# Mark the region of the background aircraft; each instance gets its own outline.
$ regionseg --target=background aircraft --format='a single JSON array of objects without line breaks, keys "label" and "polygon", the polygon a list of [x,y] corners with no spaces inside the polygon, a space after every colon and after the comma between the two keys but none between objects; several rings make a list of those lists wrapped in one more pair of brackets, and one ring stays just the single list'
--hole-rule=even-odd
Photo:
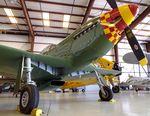
[{"label": "background aircraft", "polygon": [[[125,84],[130,85],[132,85],[135,90],[137,91],[141,89],[145,89],[150,88],[150,74],[148,74],[145,72],[147,75],[147,77],[136,77],[132,76],[130,77],[129,78],[126,82]],[[139,63],[136,58],[133,52],[128,52],[130,53],[125,54],[123,57],[124,62],[131,64],[139,64]],[[145,53],[145,57],[146,56],[148,60],[148,64],[150,64],[150,53]]]},{"label": "background aircraft", "polygon": [[113,9],[111,11],[101,14],[100,16],[90,20],[84,24],[77,30],[70,35],[66,37],[66,39],[60,43],[54,48],[51,50],[49,50],[42,54],[35,54],[8,47],[0,45],[0,55],[1,53],[0,62],[0,73],[3,75],[10,76],[16,78],[16,86],[15,90],[21,92],[19,105],[21,113],[29,114],[32,110],[38,106],[39,100],[39,93],[38,88],[41,89],[50,88],[55,86],[57,88],[63,86],[65,83],[65,76],[70,74],[70,79],[73,74],[81,74],[79,75],[90,73],[95,74],[100,88],[99,95],[101,99],[105,101],[109,101],[113,96],[111,89],[103,83],[102,75],[97,72],[102,70],[101,69],[93,67],[90,63],[98,58],[103,56],[119,41],[120,35],[123,31],[125,31],[130,45],[135,53],[137,58],[141,65],[147,64],[147,60],[144,55],[131,29],[128,27],[135,18],[138,11],[138,5],[126,5],[118,7],[114,0],[107,0],[110,5]]},{"label": "background aircraft", "polygon": [[141,89],[144,90],[150,90],[150,77],[136,77],[130,76],[129,78],[124,84],[129,86],[132,85],[132,86],[136,91],[137,93],[139,89],[140,91]]},{"label": "background aircraft", "polygon": [[[136,57],[133,52],[128,52],[130,53],[125,54],[123,57],[124,62],[131,64],[138,64],[139,63],[136,58]],[[148,64],[150,64],[150,53],[144,53],[148,60]]]},{"label": "background aircraft", "polygon": [[[119,90],[119,86],[114,84],[114,81],[116,77],[117,76],[121,75],[121,71],[117,69],[114,69],[114,63],[104,58],[98,58],[94,63],[93,61],[93,65],[96,69],[96,67],[99,67],[100,70],[97,72],[101,75],[103,75],[105,83],[105,85],[109,85],[110,84],[112,85],[112,89],[114,93],[118,93],[120,89]],[[65,77],[65,81],[66,80],[64,85],[60,88],[63,89],[68,89],[75,88],[83,86],[91,85],[92,84],[96,84],[97,82],[96,77],[95,79],[95,75],[91,74],[84,74],[86,75],[81,75],[73,76],[75,77],[70,80],[71,79],[67,79],[71,77]],[[107,82],[108,80],[109,82],[109,83]]]}]

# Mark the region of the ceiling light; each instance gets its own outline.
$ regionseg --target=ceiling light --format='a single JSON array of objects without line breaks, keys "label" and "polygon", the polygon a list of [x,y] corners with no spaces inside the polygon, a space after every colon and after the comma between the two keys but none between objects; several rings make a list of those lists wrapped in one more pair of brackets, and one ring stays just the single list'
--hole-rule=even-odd
[{"label": "ceiling light", "polygon": [[44,26],[50,26],[50,24],[49,20],[43,20]]},{"label": "ceiling light", "polygon": [[9,19],[11,22],[12,23],[17,23],[17,20],[13,17],[9,17]]},{"label": "ceiling light", "polygon": [[63,20],[67,22],[71,21],[70,20],[70,15],[64,15],[64,19]]},{"label": "ceiling light", "polygon": [[44,26],[50,26],[49,15],[49,13],[43,12],[43,20]]},{"label": "ceiling light", "polygon": [[45,19],[49,20],[49,13],[43,12],[43,19]]},{"label": "ceiling light", "polygon": [[5,8],[4,9],[4,10],[9,18],[9,19],[11,22],[12,23],[17,23],[17,22],[16,18],[15,18],[13,13],[11,9]]},{"label": "ceiling light", "polygon": [[63,22],[63,26],[64,28],[68,28],[69,24],[69,22]]},{"label": "ceiling light", "polygon": [[5,13],[6,11],[7,16],[15,17],[14,16],[12,10],[7,8],[4,8]]}]

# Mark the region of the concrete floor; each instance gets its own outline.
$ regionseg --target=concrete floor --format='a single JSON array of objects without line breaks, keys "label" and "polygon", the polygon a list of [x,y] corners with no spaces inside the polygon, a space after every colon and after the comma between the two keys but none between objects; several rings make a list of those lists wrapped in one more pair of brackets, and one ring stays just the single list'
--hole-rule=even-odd
[{"label": "concrete floor", "polygon": [[[39,107],[43,109],[44,112],[43,116],[93,116],[91,115],[98,116],[150,116],[150,92],[141,91],[137,93],[133,91],[125,91],[127,92],[122,92],[118,94],[115,94],[114,98],[114,102],[99,102],[98,100],[99,98],[97,93],[95,92],[79,93],[54,93],[50,94],[45,92],[41,92],[41,96],[40,103]],[[0,94],[0,116],[27,116],[22,114],[21,114],[15,110],[19,100],[20,99],[12,97],[12,94],[8,93],[4,93],[6,94]]]}]

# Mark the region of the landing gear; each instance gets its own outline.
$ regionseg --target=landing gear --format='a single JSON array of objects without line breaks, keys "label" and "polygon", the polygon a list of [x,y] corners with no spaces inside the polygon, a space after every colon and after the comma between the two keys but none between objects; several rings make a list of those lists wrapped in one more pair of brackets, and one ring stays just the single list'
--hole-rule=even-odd
[{"label": "landing gear", "polygon": [[100,89],[99,94],[99,95],[102,101],[109,101],[113,98],[113,94],[109,86],[103,86],[103,89],[105,93],[104,95],[103,93]]},{"label": "landing gear", "polygon": [[82,89],[82,92],[85,93],[85,89]]},{"label": "landing gear", "polygon": [[120,91],[120,90],[119,86],[113,86],[112,89],[113,93],[119,93]]},{"label": "landing gear", "polygon": [[137,88],[134,90],[137,92],[140,90]]},{"label": "landing gear", "polygon": [[72,92],[78,92],[80,91],[76,88],[72,88]]},{"label": "landing gear", "polygon": [[39,93],[38,88],[34,85],[26,85],[26,87],[25,85],[21,91],[20,100],[19,107],[20,105],[20,111],[25,114],[30,114],[32,110],[32,109],[37,108],[39,101]]},{"label": "landing gear", "polygon": [[100,88],[99,92],[99,96],[102,101],[110,101],[113,97],[113,93],[109,86],[108,87],[102,78],[103,77],[96,72],[98,71],[95,71],[96,78],[98,83],[99,88]]},{"label": "landing gear", "polygon": [[[21,78],[20,79],[22,78],[24,81],[23,86],[21,87],[19,86],[16,88],[20,89],[20,101],[19,106],[20,112],[24,113],[25,114],[30,114],[33,109],[38,107],[39,99],[39,91],[37,87],[35,82],[33,80],[32,82],[31,75],[32,70],[31,63],[31,58],[23,58],[22,60],[22,64],[21,69],[19,74],[18,72],[18,76],[20,75]],[[15,84],[22,85],[19,82]],[[24,72],[24,76],[22,76],[23,74]]]}]

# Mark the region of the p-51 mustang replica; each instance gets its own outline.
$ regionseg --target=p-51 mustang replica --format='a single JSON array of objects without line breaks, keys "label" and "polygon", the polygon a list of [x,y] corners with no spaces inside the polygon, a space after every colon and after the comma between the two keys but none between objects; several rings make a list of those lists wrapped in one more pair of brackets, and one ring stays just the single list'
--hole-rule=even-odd
[{"label": "p-51 mustang replica", "polygon": [[[119,40],[121,33],[125,30],[128,40],[139,61],[142,65],[146,65],[147,61],[136,39],[131,30],[128,26],[134,20],[138,10],[138,5],[126,5],[118,7],[114,0],[107,0],[110,6],[114,9],[110,11],[102,14],[98,17],[92,19],[83,25],[77,30],[70,35],[66,37],[66,39],[57,45],[54,49],[46,51],[44,54],[34,54],[0,45],[0,55],[1,53],[0,62],[0,73],[4,75],[16,77],[16,91],[21,91],[20,97],[20,101],[19,105],[21,113],[29,114],[32,110],[38,106],[39,100],[39,93],[38,88],[40,89],[53,88],[51,87],[57,88],[62,86],[65,84],[64,77],[69,74],[70,78],[75,74],[79,74],[82,75],[90,73],[96,75],[97,80],[100,88],[99,94],[101,99],[105,101],[109,101],[113,96],[110,88],[102,83],[102,78],[100,78],[104,76],[98,73],[101,69],[93,67],[90,63],[94,60],[105,55]],[[108,76],[110,72],[106,70],[104,71]]]}]

